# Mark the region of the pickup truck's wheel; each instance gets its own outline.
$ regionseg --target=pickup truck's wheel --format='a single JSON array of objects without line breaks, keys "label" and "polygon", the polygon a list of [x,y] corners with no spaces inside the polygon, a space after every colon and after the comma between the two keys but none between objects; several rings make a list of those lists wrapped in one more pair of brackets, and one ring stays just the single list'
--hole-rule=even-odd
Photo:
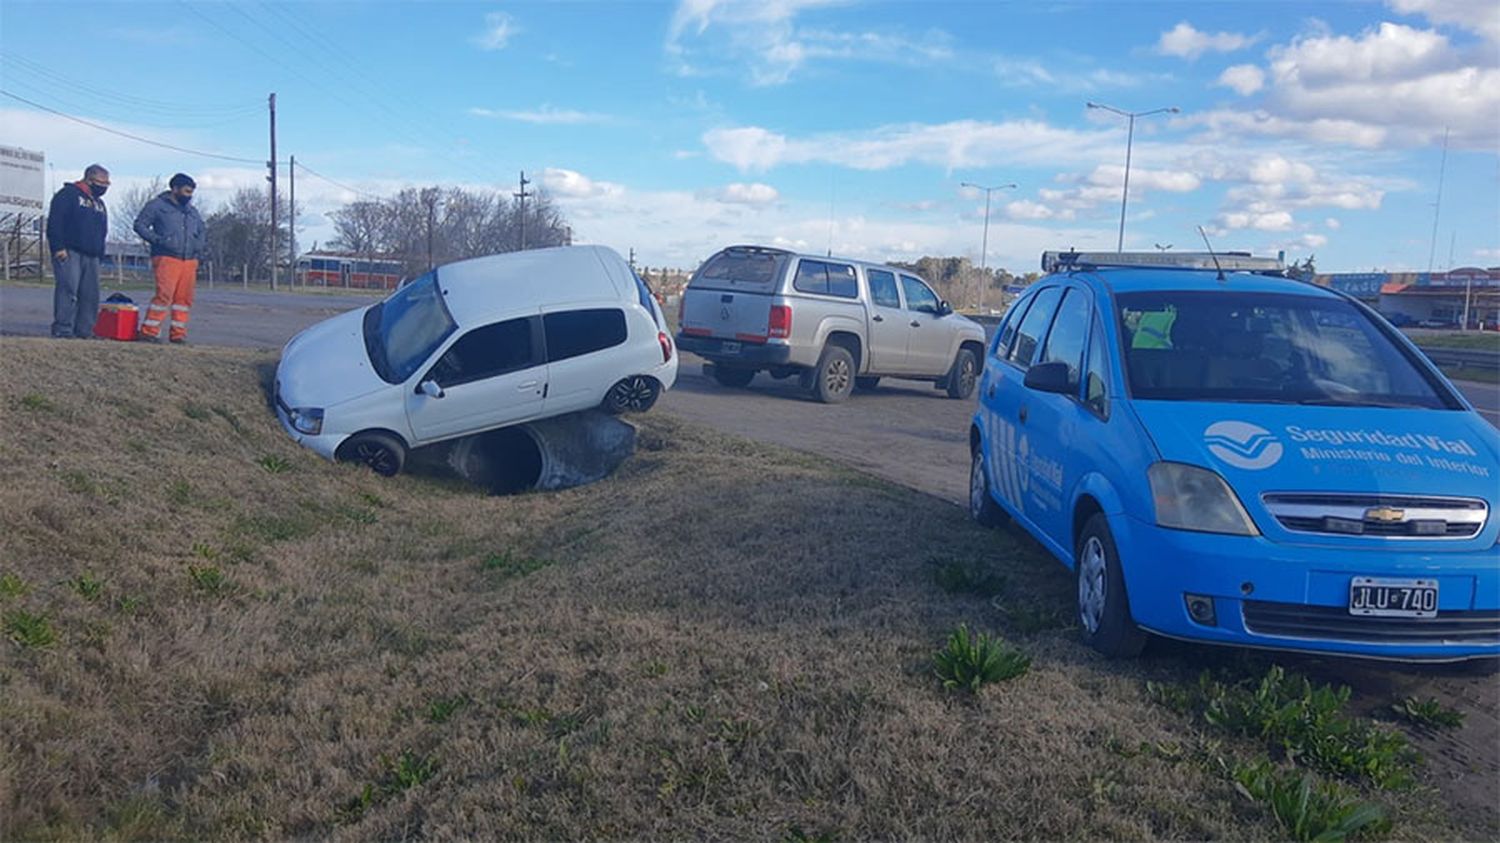
[{"label": "pickup truck's wheel", "polygon": [[1001,526],[1009,520],[1008,514],[995,501],[989,491],[987,477],[984,470],[984,456],[982,450],[977,447],[972,451],[969,502],[969,513],[974,521],[984,527],[991,528]]},{"label": "pickup truck's wheel", "polygon": [[641,375],[624,378],[615,384],[606,395],[602,403],[602,409],[609,413],[617,415],[629,412],[647,412],[656,402],[660,393],[659,383],[653,378]]},{"label": "pickup truck's wheel", "polygon": [[1116,547],[1104,515],[1097,512],[1087,520],[1079,537],[1075,554],[1078,612],[1084,642],[1109,658],[1127,658],[1139,655],[1146,643],[1146,635],[1133,621]]},{"label": "pickup truck's wheel", "polygon": [[973,351],[966,348],[959,351],[948,374],[946,390],[948,397],[958,399],[966,399],[973,395],[976,384],[978,373],[978,363]]},{"label": "pickup truck's wheel", "polygon": [[854,365],[853,358],[849,351],[839,346],[829,346],[824,349],[814,373],[813,393],[817,399],[824,403],[840,403],[848,397],[854,387]]},{"label": "pickup truck's wheel", "polygon": [[722,386],[734,388],[742,388],[748,386],[757,372],[753,369],[738,368],[715,365],[713,369],[713,377]]},{"label": "pickup truck's wheel", "polygon": [[861,376],[855,378],[855,388],[860,391],[867,392],[876,389],[881,379],[879,376]]},{"label": "pickup truck's wheel", "polygon": [[398,475],[403,468],[407,453],[406,447],[395,437],[389,434],[371,431],[354,435],[339,446],[336,455],[339,461],[362,463],[378,474],[387,477]]}]

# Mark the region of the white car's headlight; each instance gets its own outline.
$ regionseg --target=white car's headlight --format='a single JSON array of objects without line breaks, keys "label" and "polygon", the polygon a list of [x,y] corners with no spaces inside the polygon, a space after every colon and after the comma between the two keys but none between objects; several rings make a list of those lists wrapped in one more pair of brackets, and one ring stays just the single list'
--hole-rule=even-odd
[{"label": "white car's headlight", "polygon": [[1240,535],[1258,535],[1259,531],[1228,484],[1215,472],[1199,467],[1174,462],[1156,462],[1149,467],[1148,474],[1158,525],[1174,529]]},{"label": "white car's headlight", "polygon": [[322,429],[324,417],[324,410],[320,408],[310,408],[300,407],[291,409],[289,413],[289,421],[294,429],[308,435],[319,435]]}]

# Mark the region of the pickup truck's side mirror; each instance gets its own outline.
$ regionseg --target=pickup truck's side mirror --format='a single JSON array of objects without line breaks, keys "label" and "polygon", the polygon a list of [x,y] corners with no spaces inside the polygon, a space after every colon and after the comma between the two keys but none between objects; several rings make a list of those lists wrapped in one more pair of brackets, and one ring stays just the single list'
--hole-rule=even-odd
[{"label": "pickup truck's side mirror", "polygon": [[444,392],[439,384],[434,380],[429,379],[420,382],[417,388],[417,393],[436,399],[444,397]]},{"label": "pickup truck's side mirror", "polygon": [[941,317],[953,313],[953,309],[950,303],[945,300],[939,301],[937,315]]},{"label": "pickup truck's side mirror", "polygon": [[1023,382],[1025,387],[1039,391],[1063,394],[1068,394],[1076,391],[1074,385],[1070,384],[1067,364],[1063,362],[1049,362],[1033,365],[1027,370]]}]

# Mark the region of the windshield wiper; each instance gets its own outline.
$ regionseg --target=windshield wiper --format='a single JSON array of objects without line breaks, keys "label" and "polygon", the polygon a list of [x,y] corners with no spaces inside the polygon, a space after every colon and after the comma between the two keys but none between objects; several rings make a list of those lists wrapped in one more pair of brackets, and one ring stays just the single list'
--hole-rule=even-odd
[{"label": "windshield wiper", "polygon": [[1295,403],[1303,405],[1324,406],[1363,407],[1384,408],[1420,408],[1421,405],[1406,403],[1395,403],[1362,399],[1347,400],[1331,397],[1298,399]]}]

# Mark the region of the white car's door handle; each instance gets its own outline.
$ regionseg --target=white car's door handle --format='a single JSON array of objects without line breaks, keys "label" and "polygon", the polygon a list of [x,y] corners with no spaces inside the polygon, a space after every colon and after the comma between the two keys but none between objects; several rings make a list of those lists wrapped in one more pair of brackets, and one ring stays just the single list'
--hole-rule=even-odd
[{"label": "white car's door handle", "polygon": [[528,381],[517,386],[517,391],[525,391],[534,389],[539,385],[540,381]]}]

